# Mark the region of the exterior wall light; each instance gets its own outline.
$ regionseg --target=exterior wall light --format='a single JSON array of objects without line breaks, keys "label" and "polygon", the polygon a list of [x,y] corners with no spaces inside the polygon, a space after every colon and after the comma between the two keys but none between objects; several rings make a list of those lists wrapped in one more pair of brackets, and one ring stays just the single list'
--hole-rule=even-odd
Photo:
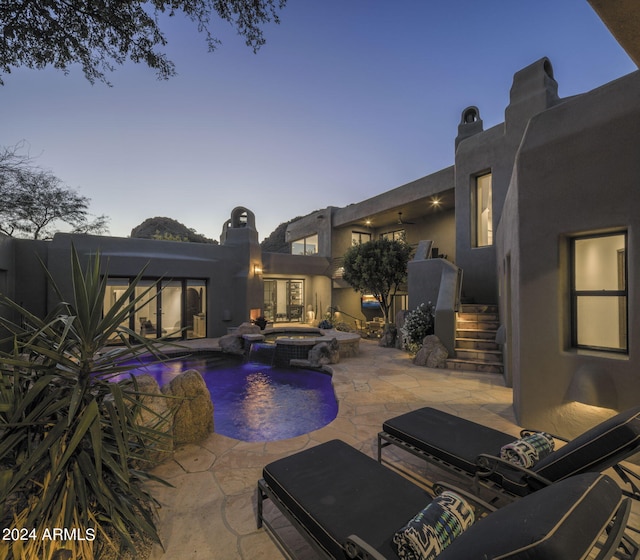
[{"label": "exterior wall light", "polygon": [[257,276],[261,276],[263,272],[263,270],[261,266],[256,264],[255,266],[254,264],[254,275]]}]

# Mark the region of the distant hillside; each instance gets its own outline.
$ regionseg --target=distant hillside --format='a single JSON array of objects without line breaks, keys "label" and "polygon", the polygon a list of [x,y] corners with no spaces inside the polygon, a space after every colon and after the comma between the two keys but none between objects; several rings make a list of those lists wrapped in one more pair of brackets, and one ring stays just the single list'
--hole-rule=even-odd
[{"label": "distant hillside", "polygon": [[282,223],[266,238],[260,244],[263,251],[275,253],[289,253],[289,245],[286,241],[285,236],[286,230],[288,225],[302,218],[299,216],[286,222]]},{"label": "distant hillside", "polygon": [[130,236],[131,238],[150,239],[188,242],[217,244],[217,241],[210,239],[179,222],[173,219],[166,217],[155,217],[147,219],[139,225],[133,228]]}]

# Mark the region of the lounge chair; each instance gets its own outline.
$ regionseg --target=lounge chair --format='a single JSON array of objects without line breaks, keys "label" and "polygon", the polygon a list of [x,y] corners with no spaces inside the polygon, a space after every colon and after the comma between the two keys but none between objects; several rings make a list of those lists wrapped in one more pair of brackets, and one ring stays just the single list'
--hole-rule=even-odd
[{"label": "lounge chair", "polygon": [[[384,422],[383,429],[378,435],[378,461],[382,463],[382,449],[390,445],[395,445],[431,463],[463,476],[473,477],[476,482],[496,492],[512,496],[523,496],[550,484],[583,472],[600,472],[613,467],[626,486],[625,494],[636,499],[640,499],[640,490],[634,481],[638,479],[637,475],[618,463],[640,451],[640,407],[629,409],[597,425],[571,441],[556,449],[529,468],[518,467],[507,461],[500,459],[500,449],[514,442],[514,436],[432,408],[426,407],[399,416]],[[520,437],[533,433],[524,429]]]},{"label": "lounge chair", "polygon": [[[281,549],[293,557],[293,553],[273,526],[274,511],[265,516],[265,500],[269,499],[323,559],[354,558],[381,560],[399,558],[392,538],[434,499],[427,492],[397,473],[339,440],[333,440],[269,464],[263,470],[264,478],[258,482],[257,522],[259,528],[264,525]],[[438,555],[438,560],[458,560],[506,558],[517,560],[580,560],[595,552],[599,560],[615,557],[633,559],[638,557],[638,546],[624,534],[631,501],[623,497],[619,487],[609,476],[596,473],[586,473],[551,486],[487,515],[462,533]],[[490,505],[479,503],[477,512],[486,509],[492,509]]]}]

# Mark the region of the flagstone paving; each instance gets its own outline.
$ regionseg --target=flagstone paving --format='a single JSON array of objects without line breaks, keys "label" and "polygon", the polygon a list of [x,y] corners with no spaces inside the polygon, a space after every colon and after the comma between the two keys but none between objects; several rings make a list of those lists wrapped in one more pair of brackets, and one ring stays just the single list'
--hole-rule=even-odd
[{"label": "flagstone paving", "polygon": [[[362,340],[360,354],[332,366],[334,387],[339,403],[338,417],[324,428],[299,437],[275,442],[257,443],[242,442],[215,433],[199,444],[184,446],[177,450],[173,459],[157,468],[153,473],[169,482],[173,487],[153,486],[153,494],[161,504],[158,526],[164,549],[156,545],[151,552],[150,560],[278,560],[284,557],[264,530],[256,528],[256,484],[265,465],[280,458],[337,437],[375,458],[377,450],[377,434],[385,420],[398,414],[425,406],[431,406],[518,436],[520,428],[516,425],[512,405],[512,391],[504,386],[502,375],[463,372],[414,366],[409,355],[402,351],[379,347],[376,341]],[[283,518],[280,522],[287,540],[296,550],[296,556],[305,559],[315,558],[312,551]],[[394,460],[412,464],[415,470],[424,469],[424,464],[399,451]]]}]

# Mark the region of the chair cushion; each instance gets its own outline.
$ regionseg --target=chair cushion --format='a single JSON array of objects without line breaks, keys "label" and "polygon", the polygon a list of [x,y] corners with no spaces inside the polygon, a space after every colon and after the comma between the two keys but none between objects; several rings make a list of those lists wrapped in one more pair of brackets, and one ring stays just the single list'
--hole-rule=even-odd
[{"label": "chair cushion", "polygon": [[552,481],[557,481],[582,472],[601,472],[623,460],[640,450],[640,405],[623,412],[599,424],[552,453],[534,466],[532,470],[538,474]]},{"label": "chair cushion", "polygon": [[368,456],[339,440],[333,440],[269,464],[263,470],[263,478],[282,503],[305,526],[307,530],[333,557],[344,558],[343,544],[351,534],[356,534],[384,555],[391,558],[395,556],[392,540],[394,532],[432,500],[427,492]]},{"label": "chair cushion", "polygon": [[530,469],[540,460],[550,454],[554,448],[554,440],[552,436],[543,432],[535,432],[506,445],[501,448],[500,457],[518,466]]},{"label": "chair cushion", "polygon": [[459,468],[472,475],[477,471],[476,457],[483,453],[498,456],[501,448],[515,440],[513,436],[468,420],[429,407],[425,407],[385,421],[382,428],[385,432],[406,442],[424,452]]},{"label": "chair cushion", "polygon": [[474,522],[474,513],[464,499],[454,492],[446,491],[435,497],[433,501],[413,518],[401,529],[394,535],[393,540],[399,558],[403,560],[434,560],[448,545]]},{"label": "chair cushion", "polygon": [[561,481],[514,502],[480,520],[461,535],[439,556],[437,560],[457,560],[471,558],[522,560],[575,560],[586,558],[595,541],[611,520],[620,504],[622,497],[620,489],[610,477],[596,473],[586,473]]}]

